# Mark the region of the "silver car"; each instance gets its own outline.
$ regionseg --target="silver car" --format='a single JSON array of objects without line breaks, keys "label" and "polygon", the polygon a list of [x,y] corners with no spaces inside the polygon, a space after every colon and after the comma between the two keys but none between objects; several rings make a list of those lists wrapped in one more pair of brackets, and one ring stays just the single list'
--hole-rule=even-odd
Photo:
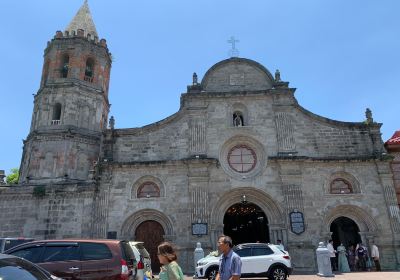
[{"label": "silver car", "polygon": [[151,260],[150,256],[148,252],[144,246],[144,242],[138,241],[128,241],[131,246],[135,256],[137,263],[137,271],[136,280],[152,279],[153,278],[151,266]]}]

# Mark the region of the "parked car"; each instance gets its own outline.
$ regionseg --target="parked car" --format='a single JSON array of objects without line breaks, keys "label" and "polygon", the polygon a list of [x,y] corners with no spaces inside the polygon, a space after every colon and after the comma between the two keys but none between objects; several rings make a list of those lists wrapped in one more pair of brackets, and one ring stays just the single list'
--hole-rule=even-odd
[{"label": "parked car", "polygon": [[32,238],[24,238],[20,237],[18,238],[8,237],[6,238],[0,238],[0,253],[2,253],[11,248],[21,244],[33,241],[35,240]]},{"label": "parked car", "polygon": [[35,241],[23,244],[6,251],[6,253],[21,257],[35,263],[57,276],[66,279],[72,279],[77,280],[82,279],[89,280],[93,279],[112,280],[134,280],[136,277],[136,260],[132,249],[128,241],[112,240],[101,240],[69,239],[67,240],[49,240]]},{"label": "parked car", "polygon": [[[285,280],[292,272],[292,266],[288,252],[280,250],[276,245],[263,243],[247,243],[236,245],[233,249],[241,258],[242,263],[241,276],[242,278],[255,277],[267,277],[273,280]],[[214,255],[209,255],[197,261],[196,274],[196,278],[206,278],[210,280],[214,280],[219,268],[219,257]]]},{"label": "parked car", "polygon": [[0,254],[0,279],[3,280],[64,280],[51,274],[44,269],[26,260],[12,255]]},{"label": "parked car", "polygon": [[151,279],[153,277],[152,273],[151,264],[151,260],[150,256],[148,252],[144,246],[144,242],[136,241],[130,241],[129,243],[131,246],[133,250],[135,257],[137,261],[137,269],[136,280],[144,280],[144,276]]}]

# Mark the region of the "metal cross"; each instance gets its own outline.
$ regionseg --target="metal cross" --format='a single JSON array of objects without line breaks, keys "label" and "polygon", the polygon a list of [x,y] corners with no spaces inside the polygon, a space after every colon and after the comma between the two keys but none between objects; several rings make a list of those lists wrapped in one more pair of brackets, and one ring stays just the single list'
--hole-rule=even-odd
[{"label": "metal cross", "polygon": [[234,38],[236,37],[232,36],[231,36],[229,40],[227,42],[232,45],[232,49],[230,51],[230,53],[229,51],[231,57],[237,57],[239,53],[239,52],[236,48],[236,42],[241,42],[238,40]]}]

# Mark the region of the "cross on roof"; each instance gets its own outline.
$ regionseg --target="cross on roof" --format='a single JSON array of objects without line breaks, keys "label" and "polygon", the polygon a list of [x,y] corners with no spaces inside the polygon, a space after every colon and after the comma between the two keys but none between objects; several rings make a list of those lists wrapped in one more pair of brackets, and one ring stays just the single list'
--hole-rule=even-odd
[{"label": "cross on roof", "polygon": [[229,52],[230,56],[233,57],[238,57],[239,53],[239,52],[236,48],[236,42],[241,42],[238,40],[234,38],[236,37],[232,36],[231,36],[229,40],[227,42],[232,45],[232,49]]}]

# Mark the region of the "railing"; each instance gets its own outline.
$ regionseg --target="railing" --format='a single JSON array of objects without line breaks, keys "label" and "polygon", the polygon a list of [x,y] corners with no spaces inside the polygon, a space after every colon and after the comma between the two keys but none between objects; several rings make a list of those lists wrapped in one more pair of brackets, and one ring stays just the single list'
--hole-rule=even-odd
[{"label": "railing", "polygon": [[61,121],[59,120],[52,120],[51,123],[51,125],[60,125],[61,123]]}]

